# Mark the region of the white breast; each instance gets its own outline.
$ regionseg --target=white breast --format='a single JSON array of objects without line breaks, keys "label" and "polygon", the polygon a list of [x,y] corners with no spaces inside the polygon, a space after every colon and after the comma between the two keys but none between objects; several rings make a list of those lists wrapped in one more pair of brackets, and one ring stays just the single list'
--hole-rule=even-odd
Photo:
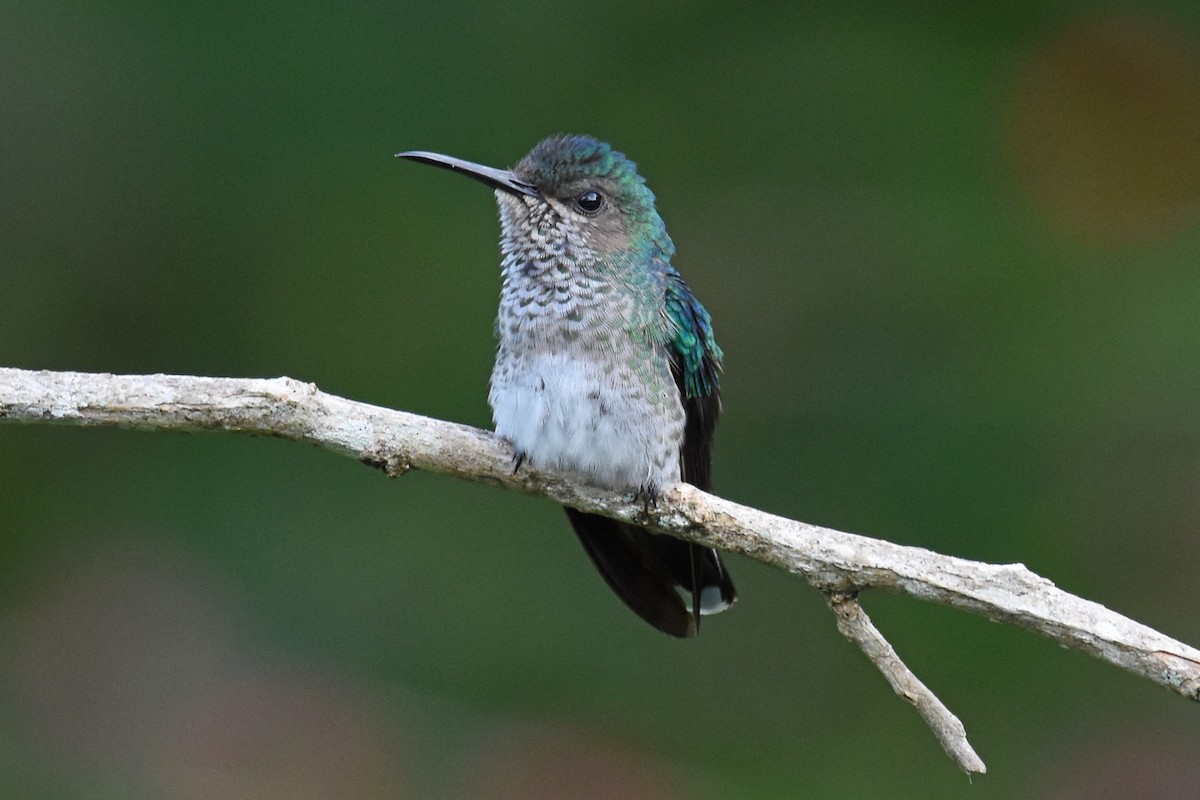
[{"label": "white breast", "polygon": [[672,379],[649,358],[642,364],[590,357],[586,351],[526,352],[515,354],[502,347],[496,362],[489,399],[497,432],[539,468],[576,472],[594,483],[616,489],[662,488],[680,480],[679,454],[685,417]]}]

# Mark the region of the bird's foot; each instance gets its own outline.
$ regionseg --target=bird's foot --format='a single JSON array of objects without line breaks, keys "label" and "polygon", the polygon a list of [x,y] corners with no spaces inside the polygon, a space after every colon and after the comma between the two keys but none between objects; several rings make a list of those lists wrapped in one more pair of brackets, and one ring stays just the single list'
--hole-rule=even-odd
[{"label": "bird's foot", "polygon": [[527,454],[521,450],[517,450],[514,454],[512,461],[513,463],[513,467],[512,474],[515,476],[527,459]]},{"label": "bird's foot", "polygon": [[656,486],[650,485],[642,485],[634,494],[634,501],[641,503],[644,516],[649,516],[651,508],[656,504],[660,494]]}]

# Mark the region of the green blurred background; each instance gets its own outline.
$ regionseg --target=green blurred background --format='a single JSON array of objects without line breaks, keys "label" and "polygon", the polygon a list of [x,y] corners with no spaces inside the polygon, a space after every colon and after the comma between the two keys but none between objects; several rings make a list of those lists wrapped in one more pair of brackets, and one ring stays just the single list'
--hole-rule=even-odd
[{"label": "green blurred background", "polygon": [[[484,426],[498,276],[494,201],[480,185],[392,158],[399,149],[433,149],[503,167],[551,132],[587,132],[609,140],[641,164],[679,249],[677,265],[712,312],[728,363],[714,474],[719,494],[787,516],[976,559],[1024,563],[1063,586],[1194,644],[1200,642],[1200,9],[1193,3],[868,4],[818,11],[799,4],[263,3],[7,3],[0,11],[0,364],[29,368],[299,378],[356,399]],[[692,642],[671,641],[638,621],[603,587],[553,504],[426,474],[390,481],[345,459],[287,442],[225,435],[171,435],[5,425],[0,431],[0,796],[7,798],[700,798],[1193,798],[1200,790],[1200,714],[1195,706],[1153,685],[1025,632],[901,597],[869,592],[863,603],[909,664],[961,716],[990,773],[968,782],[858,651],[840,638],[819,594],[786,574],[731,556],[742,601]]]}]

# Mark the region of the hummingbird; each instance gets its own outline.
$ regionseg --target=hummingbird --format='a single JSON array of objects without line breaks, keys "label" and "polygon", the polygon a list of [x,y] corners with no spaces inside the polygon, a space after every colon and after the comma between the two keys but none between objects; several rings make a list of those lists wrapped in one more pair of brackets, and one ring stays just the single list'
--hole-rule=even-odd
[{"label": "hummingbird", "polygon": [[[714,337],[710,315],[671,263],[675,247],[636,164],[605,142],[583,135],[555,135],[541,141],[509,171],[433,152],[407,151],[396,156],[458,172],[493,188],[499,207],[502,286],[495,329],[498,345],[488,398],[497,435],[513,445],[515,470],[524,463],[577,476],[604,488],[631,492],[648,506],[664,489],[682,480],[706,491],[711,487],[711,443],[721,404],[719,386],[723,355]],[[697,634],[701,616],[727,610],[737,597],[718,551],[570,507],[564,509],[586,553],[612,590],[642,619],[667,634],[682,638]]]}]

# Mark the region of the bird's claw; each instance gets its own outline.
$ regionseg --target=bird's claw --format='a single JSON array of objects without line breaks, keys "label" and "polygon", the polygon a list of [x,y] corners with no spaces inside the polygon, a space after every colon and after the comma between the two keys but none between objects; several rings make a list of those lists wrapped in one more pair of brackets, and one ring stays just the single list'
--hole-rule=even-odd
[{"label": "bird's claw", "polygon": [[659,493],[656,487],[649,485],[643,485],[634,493],[634,502],[641,503],[643,514],[648,517],[652,507],[656,504],[659,497]]}]

